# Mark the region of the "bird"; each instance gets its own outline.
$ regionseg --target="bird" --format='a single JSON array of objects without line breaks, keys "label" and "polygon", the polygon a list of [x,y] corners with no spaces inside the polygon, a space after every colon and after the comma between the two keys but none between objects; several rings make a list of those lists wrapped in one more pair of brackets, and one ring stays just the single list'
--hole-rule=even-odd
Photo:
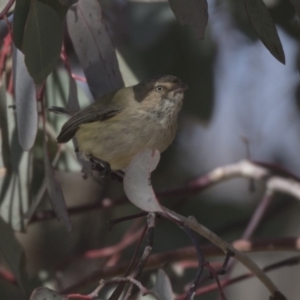
[{"label": "bird", "polygon": [[85,159],[90,160],[94,169],[100,164],[102,168],[109,172],[120,171],[125,171],[133,157],[143,150],[147,149],[158,150],[162,152],[170,145],[174,138],[177,130],[177,116],[182,107],[184,94],[188,87],[178,77],[171,75],[162,75],[150,78],[132,86],[122,88],[107,94],[85,108],[74,114],[63,126],[57,138],[57,143],[65,143],[75,137],[77,145],[77,150]]}]

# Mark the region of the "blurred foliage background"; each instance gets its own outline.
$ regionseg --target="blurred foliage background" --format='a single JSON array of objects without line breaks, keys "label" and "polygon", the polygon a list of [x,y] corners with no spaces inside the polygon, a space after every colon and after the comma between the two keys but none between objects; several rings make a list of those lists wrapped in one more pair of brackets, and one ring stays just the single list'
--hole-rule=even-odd
[{"label": "blurred foliage background", "polygon": [[[157,74],[174,74],[189,86],[180,116],[178,133],[175,141],[163,154],[160,164],[151,178],[156,191],[182,186],[189,180],[204,174],[216,167],[235,162],[245,158],[277,164],[300,176],[300,158],[299,78],[298,67],[299,39],[299,20],[291,3],[286,0],[269,0],[265,2],[277,27],[285,54],[286,64],[282,64],[273,57],[258,38],[249,21],[243,1],[219,0],[209,1],[209,20],[204,40],[198,40],[194,31],[188,26],[180,26],[167,1],[153,1],[99,0],[110,36],[117,51],[119,65],[125,85],[130,85]],[[67,231],[63,223],[54,219],[43,221],[45,215],[38,212],[51,209],[45,184],[44,142],[43,117],[41,113],[37,135],[32,150],[24,153],[18,145],[15,126],[15,110],[7,107],[14,104],[11,94],[4,89],[9,84],[11,61],[9,57],[5,64],[6,72],[2,73],[0,119],[1,132],[0,141],[2,149],[0,154],[1,214],[3,219],[10,222],[17,231],[15,235],[23,248],[26,257],[22,277],[28,291],[39,286],[45,285],[54,289],[63,290],[101,267],[131,260],[135,247],[134,243],[116,256],[94,259],[83,257],[87,251],[104,248],[118,243],[133,224],[141,229],[145,222],[128,221],[108,229],[107,221],[139,212],[131,203],[124,203],[105,208],[112,201],[123,197],[123,189],[120,183],[94,175],[84,179],[71,142],[64,146],[58,146],[55,139],[67,116],[46,112],[46,125],[48,152],[68,207],[97,203],[103,203],[104,209],[79,210],[69,215],[73,228],[71,233]],[[201,223],[228,241],[239,239],[262,196],[263,186],[256,185],[255,190],[250,190],[248,180],[235,179],[196,195],[164,200],[165,205],[187,216],[192,214]],[[271,205],[255,235],[261,237],[299,236],[299,202],[279,195]],[[39,101],[37,108],[67,105],[70,90],[68,74],[61,59],[55,69],[47,78],[44,101]],[[177,226],[165,220],[160,220],[155,230],[154,253],[191,245],[189,239]],[[289,299],[297,299],[300,292],[298,282],[300,267],[296,267],[273,272],[270,276]],[[225,289],[227,299],[267,299],[267,292],[257,280],[251,279]],[[180,274],[168,265],[167,270],[171,279],[175,293],[180,293],[185,285],[193,279],[195,269],[189,269]],[[0,278],[0,299],[27,299],[18,285]],[[0,243],[0,252],[4,253],[0,267],[8,270],[6,253],[12,253],[8,245],[14,244],[14,236],[4,222],[0,229],[1,235],[7,239]],[[65,52],[70,61],[73,73],[84,76],[69,36],[64,30]],[[81,108],[94,100],[85,82],[76,81]],[[253,258],[261,267],[284,257],[287,253],[253,254]],[[41,201],[32,219],[17,228],[36,199]],[[7,31],[6,22],[2,20],[0,25],[3,52]],[[97,281],[92,281],[80,292],[90,292],[95,286]],[[205,299],[218,299],[216,292],[198,298]],[[7,161],[13,161],[12,174],[7,167]],[[244,271],[236,264],[234,274]],[[145,283],[150,277],[150,273],[145,272]]]}]

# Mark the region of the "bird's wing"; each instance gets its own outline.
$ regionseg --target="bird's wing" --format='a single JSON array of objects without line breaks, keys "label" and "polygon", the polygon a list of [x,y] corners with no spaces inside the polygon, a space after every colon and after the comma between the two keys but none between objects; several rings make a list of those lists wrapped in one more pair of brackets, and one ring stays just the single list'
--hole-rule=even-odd
[{"label": "bird's wing", "polygon": [[58,134],[57,141],[60,143],[65,143],[69,141],[69,140],[73,138],[78,128],[81,124],[93,122],[98,121],[102,121],[110,118],[116,115],[122,110],[122,106],[115,103],[116,102],[111,102],[110,105],[107,105],[111,98],[108,94],[107,96],[100,100],[85,108],[74,115],[64,124],[59,135]]}]

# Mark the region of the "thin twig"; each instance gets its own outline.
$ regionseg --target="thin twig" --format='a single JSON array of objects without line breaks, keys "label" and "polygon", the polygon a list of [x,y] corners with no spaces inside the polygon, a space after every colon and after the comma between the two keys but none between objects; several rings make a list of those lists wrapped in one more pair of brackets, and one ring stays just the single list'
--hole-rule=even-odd
[{"label": "thin twig", "polygon": [[[300,252],[300,238],[297,237],[293,238],[263,238],[255,239],[250,241],[246,240],[237,240],[232,242],[232,245],[238,250],[245,253],[266,252],[266,251],[271,252],[293,251]],[[179,264],[188,259],[197,259],[197,255],[194,247],[191,246],[156,254],[152,254],[149,258],[145,267],[146,270],[151,270],[159,268],[169,264],[175,263]],[[95,282],[100,278],[108,278],[123,275],[128,267],[129,262],[127,261],[114,266],[104,267],[91,273],[70,286],[61,291],[61,292],[65,294],[83,289],[88,284]],[[220,248],[212,244],[201,246],[201,249],[206,258],[211,257],[221,256],[225,253]]]},{"label": "thin twig", "polygon": [[166,212],[164,216],[174,220],[175,221],[179,220],[183,224],[189,227],[216,245],[226,253],[229,251],[233,253],[234,257],[254,274],[265,286],[270,292],[272,297],[274,297],[280,292],[274,284],[266,274],[258,267],[256,263],[250,259],[244,254],[237,250],[228,243],[220,238],[214,233],[196,221],[194,217],[187,218],[174,212],[170,210],[163,206],[163,210]]},{"label": "thin twig", "polygon": [[186,300],[188,300],[192,299],[199,283],[201,276],[203,271],[204,265],[205,260],[202,252],[200,248],[199,241],[195,235],[195,231],[194,233],[193,230],[188,227],[184,225],[182,228],[186,232],[193,244],[196,252],[197,253],[198,263],[198,268],[196,273],[195,278],[191,286],[190,287],[188,292],[186,296]]},{"label": "thin twig", "polygon": [[70,64],[69,59],[65,51],[65,46],[63,45],[61,52],[60,57],[64,64],[64,66],[69,75],[74,79],[78,81],[80,81],[86,83],[86,78],[80,76],[73,73],[72,72]]},{"label": "thin twig", "polygon": [[101,249],[91,250],[88,251],[84,253],[84,257],[89,259],[93,258],[97,258],[111,256],[117,253],[118,253],[129,246],[137,240],[140,236],[143,230],[144,229],[140,229],[129,236],[125,237],[119,242],[115,245],[106,247]]},{"label": "thin twig", "polygon": [[[129,274],[130,270],[133,265],[135,261],[137,256],[138,250],[143,239],[147,231],[147,226],[145,226],[139,239],[137,244],[132,258],[125,272],[124,277],[125,277]],[[109,300],[117,300],[123,291],[125,284],[119,284],[119,286],[118,286],[110,297]]]},{"label": "thin twig", "polygon": [[9,0],[8,2],[0,14],[0,19],[1,19],[5,18],[3,17],[6,16],[10,9],[13,5],[15,1],[16,0]]},{"label": "thin twig", "polygon": [[257,228],[262,219],[270,204],[272,200],[273,192],[267,189],[262,199],[258,205],[254,213],[251,218],[251,219],[244,232],[242,236],[242,239],[249,239],[253,234]]},{"label": "thin twig", "polygon": [[[293,178],[288,178],[275,176],[271,176],[270,171],[266,168],[260,166],[248,161],[242,161],[238,162],[238,163],[217,168],[207,174],[189,182],[188,184],[179,188],[165,190],[157,192],[156,194],[158,198],[165,197],[179,197],[191,195],[198,193],[209,187],[230,179],[238,177],[242,177],[251,178],[255,180],[261,180],[266,182],[267,188],[270,193],[274,193],[278,192],[285,193],[294,197],[300,201],[300,183]],[[69,214],[77,214],[84,213],[90,210],[101,209],[101,210],[110,208],[117,205],[128,203],[126,196],[113,201],[107,202],[107,200],[103,206],[103,199],[100,200],[92,204],[86,204],[71,208],[68,209]],[[51,210],[46,210],[42,211],[39,211],[37,215],[33,218],[32,222],[36,222],[50,220],[55,218],[55,213]]]},{"label": "thin twig", "polygon": [[113,226],[121,222],[122,222],[138,218],[146,216],[149,213],[145,212],[141,212],[136,214],[135,214],[119,218],[111,220],[108,222],[109,228],[109,230],[111,230]]},{"label": "thin twig", "polygon": [[[300,263],[300,256],[298,255],[299,256],[292,257],[267,266],[262,269],[265,272],[267,272],[275,270],[283,267],[292,266],[296,265]],[[224,287],[234,284],[243,280],[248,279],[254,276],[254,274],[250,273],[245,273],[247,274],[240,275],[234,278],[222,280],[221,279],[220,284]],[[218,285],[214,283],[198,289],[197,290],[195,294],[197,296],[206,294],[215,290],[218,289]],[[184,294],[179,295],[174,299],[177,300],[184,300],[186,295]],[[280,296],[278,294],[278,299],[280,299]]]},{"label": "thin twig", "polygon": [[[226,300],[226,298],[221,284],[219,278],[219,273],[218,273],[213,269],[215,268],[212,268],[208,262],[206,262],[206,266],[209,270],[212,278],[214,278],[218,287],[218,290],[220,294],[221,298],[221,300]],[[229,255],[226,255],[226,259],[228,256]]]},{"label": "thin twig", "polygon": [[[145,248],[142,256],[137,267],[131,275],[134,278],[140,275],[145,266],[146,263],[151,253],[153,246],[154,235],[155,221],[155,213],[148,213],[147,218],[147,225],[148,229],[147,233],[148,235],[147,244]],[[126,300],[130,298],[132,290],[132,284],[128,289],[126,294],[124,298],[124,300]]]},{"label": "thin twig", "polygon": [[100,291],[104,286],[108,285],[112,285],[120,283],[128,283],[128,282],[137,286],[140,290],[143,296],[148,295],[146,294],[151,294],[157,297],[156,293],[152,292],[154,291],[149,290],[145,287],[138,281],[132,277],[130,276],[126,277],[119,277],[107,280],[101,280],[98,288],[90,294],[91,297],[95,297]]}]

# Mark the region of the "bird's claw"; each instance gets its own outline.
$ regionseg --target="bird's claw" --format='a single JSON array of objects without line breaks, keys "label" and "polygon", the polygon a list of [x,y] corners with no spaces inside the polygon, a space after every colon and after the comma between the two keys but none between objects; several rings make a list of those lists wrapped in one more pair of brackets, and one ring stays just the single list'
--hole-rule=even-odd
[{"label": "bird's claw", "polygon": [[91,155],[89,157],[88,155],[89,161],[90,161],[92,170],[98,171],[102,177],[107,177],[112,171],[111,172],[110,164],[95,157]]},{"label": "bird's claw", "polygon": [[120,170],[121,171],[112,171],[109,163],[97,158],[92,155],[87,155],[87,157],[89,160],[91,164],[91,169],[99,172],[101,177],[107,177],[110,175],[111,178],[120,182],[123,182],[124,172]]}]

